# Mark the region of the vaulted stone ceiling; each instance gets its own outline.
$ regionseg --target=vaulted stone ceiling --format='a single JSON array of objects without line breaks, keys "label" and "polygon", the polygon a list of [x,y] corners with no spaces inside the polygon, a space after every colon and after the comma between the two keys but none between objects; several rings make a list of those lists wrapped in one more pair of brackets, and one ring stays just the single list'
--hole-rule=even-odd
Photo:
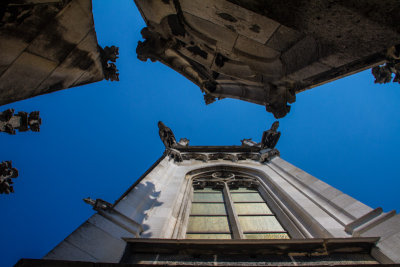
[{"label": "vaulted stone ceiling", "polygon": [[134,0],[148,26],[141,31],[145,42],[139,42],[137,49],[138,58],[142,60],[160,61],[183,75],[199,86],[204,93],[204,97],[207,104],[226,97],[239,99],[262,105],[277,118],[284,117],[290,110],[288,103],[294,103],[297,93],[385,62],[387,49],[400,43],[400,29],[398,25],[400,18],[400,6],[397,1],[363,0],[322,1],[312,0],[295,1],[263,0]]}]

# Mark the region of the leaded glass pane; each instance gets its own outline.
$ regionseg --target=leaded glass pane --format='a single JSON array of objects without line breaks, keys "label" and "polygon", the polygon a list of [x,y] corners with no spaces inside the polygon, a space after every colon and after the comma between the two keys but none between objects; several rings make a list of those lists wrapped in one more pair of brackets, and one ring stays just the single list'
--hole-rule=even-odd
[{"label": "leaded glass pane", "polygon": [[271,210],[268,207],[266,203],[234,203],[234,205],[236,212],[238,215],[253,214],[272,214]]},{"label": "leaded glass pane", "polygon": [[187,230],[187,232],[215,232],[230,233],[230,229],[227,216],[190,216],[189,218],[189,222]]},{"label": "leaded glass pane", "polygon": [[198,215],[225,215],[227,214],[226,210],[225,205],[224,203],[192,203],[191,212],[192,216],[193,214]]},{"label": "leaded glass pane", "polygon": [[206,187],[202,189],[194,189],[194,192],[222,192],[222,189],[214,189],[210,187]]},{"label": "leaded glass pane", "polygon": [[193,202],[224,202],[223,196],[222,192],[204,193],[202,193],[194,192],[193,198]]},{"label": "leaded glass pane", "polygon": [[233,193],[232,191],[231,195],[234,202],[264,202],[264,201],[258,192],[252,193]]},{"label": "leaded glass pane", "polygon": [[252,233],[250,234],[244,234],[245,238],[248,239],[290,239],[290,237],[285,233]]},{"label": "leaded glass pane", "polygon": [[249,188],[241,187],[239,188],[230,188],[230,190],[232,193],[239,192],[258,192],[258,190],[257,189]]},{"label": "leaded glass pane", "polygon": [[239,221],[243,231],[245,232],[252,231],[259,232],[280,231],[285,232],[285,231],[275,217],[276,216],[237,216],[239,217]]},{"label": "leaded glass pane", "polygon": [[231,234],[187,234],[186,237],[188,239],[232,239],[232,238]]}]

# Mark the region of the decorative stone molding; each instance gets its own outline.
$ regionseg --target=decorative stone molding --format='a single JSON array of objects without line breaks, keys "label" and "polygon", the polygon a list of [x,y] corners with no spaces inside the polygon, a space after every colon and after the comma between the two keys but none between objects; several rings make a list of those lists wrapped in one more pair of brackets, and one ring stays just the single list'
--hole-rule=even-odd
[{"label": "decorative stone molding", "polygon": [[20,112],[14,115],[14,109],[9,109],[0,113],[0,132],[5,132],[9,134],[16,134],[16,130],[19,130],[19,132],[22,132],[30,130],[36,132],[40,132],[41,119],[39,115],[39,111],[34,111],[28,114],[27,112]]},{"label": "decorative stone molding", "polygon": [[238,159],[237,158],[236,154],[230,153],[212,153],[208,155],[209,160],[219,160],[217,159],[229,160],[233,162],[237,162]]},{"label": "decorative stone molding", "polygon": [[251,159],[249,160],[259,161],[261,156],[259,153],[239,153],[238,155],[237,153],[238,160],[244,160]]},{"label": "decorative stone molding", "polygon": [[226,171],[218,171],[207,175],[201,175],[198,177],[194,178],[192,184],[195,189],[203,189],[207,186],[211,186],[217,189],[217,188],[222,189],[225,182],[230,189],[235,189],[240,187],[255,188],[259,187],[259,182],[255,178],[241,174],[236,174],[232,172]]},{"label": "decorative stone molding", "polygon": [[7,194],[12,193],[14,192],[13,185],[12,187],[13,181],[11,180],[18,177],[18,171],[17,169],[12,167],[12,162],[10,161],[4,161],[0,163],[0,194]]},{"label": "decorative stone molding", "polygon": [[104,47],[104,49],[99,46],[101,61],[103,69],[104,76],[106,80],[113,81],[119,81],[119,75],[118,70],[115,64],[119,54],[119,48],[115,46],[111,46],[111,47],[108,46]]},{"label": "decorative stone molding", "polygon": [[281,133],[277,131],[280,122],[275,121],[269,130],[263,132],[262,140],[259,144],[249,139],[241,139],[242,145],[238,151],[242,150],[250,152],[232,152],[232,150],[225,151],[226,147],[222,147],[219,149],[215,147],[189,147],[189,139],[183,138],[177,143],[174,134],[170,128],[166,126],[160,121],[158,123],[160,139],[165,146],[165,155],[176,163],[186,160],[199,160],[205,162],[216,160],[228,160],[232,162],[236,162],[240,160],[254,160],[262,163],[270,161],[274,157],[280,155],[279,151],[274,148],[279,140]]},{"label": "decorative stone molding", "polygon": [[208,162],[209,159],[208,154],[202,153],[186,153],[182,154],[182,159],[185,160],[192,160],[190,159],[199,160],[204,162]]},{"label": "decorative stone molding", "polygon": [[197,160],[201,161],[206,162],[214,160],[228,160],[234,162],[246,160],[252,160],[260,162],[267,162],[276,156],[281,155],[277,149],[267,149],[263,151],[251,153],[229,153],[225,152],[217,153],[200,153],[194,152],[186,153],[182,153],[176,154],[180,151],[174,149],[174,152],[168,152],[170,157],[176,162],[181,162],[187,160]]}]

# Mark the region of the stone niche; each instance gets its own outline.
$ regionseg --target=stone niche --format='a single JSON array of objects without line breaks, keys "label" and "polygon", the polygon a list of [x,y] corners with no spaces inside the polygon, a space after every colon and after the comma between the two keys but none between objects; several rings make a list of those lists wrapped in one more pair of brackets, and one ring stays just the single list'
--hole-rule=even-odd
[{"label": "stone niche", "polygon": [[160,61],[180,73],[199,86],[202,91],[207,104],[226,97],[238,99],[262,105],[277,118],[284,117],[290,110],[289,104],[295,102],[295,94],[322,84],[363,70],[382,63],[386,58],[386,49],[400,43],[400,35],[398,26],[400,5],[395,0],[383,1],[376,0],[362,1],[351,0],[341,1],[324,1],[232,0],[134,0],[148,26],[141,31],[144,41],[139,43],[136,51],[140,60]]}]

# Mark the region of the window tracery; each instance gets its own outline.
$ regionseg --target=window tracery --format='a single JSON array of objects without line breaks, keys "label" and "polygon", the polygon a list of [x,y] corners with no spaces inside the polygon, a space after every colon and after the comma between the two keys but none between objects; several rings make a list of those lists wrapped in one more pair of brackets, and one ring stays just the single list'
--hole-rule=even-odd
[{"label": "window tracery", "polygon": [[192,179],[193,193],[192,202],[186,234],[186,238],[191,239],[290,239],[288,232],[284,229],[259,192],[260,183],[255,177],[242,173],[222,170],[220,171],[211,171],[197,175]]}]

